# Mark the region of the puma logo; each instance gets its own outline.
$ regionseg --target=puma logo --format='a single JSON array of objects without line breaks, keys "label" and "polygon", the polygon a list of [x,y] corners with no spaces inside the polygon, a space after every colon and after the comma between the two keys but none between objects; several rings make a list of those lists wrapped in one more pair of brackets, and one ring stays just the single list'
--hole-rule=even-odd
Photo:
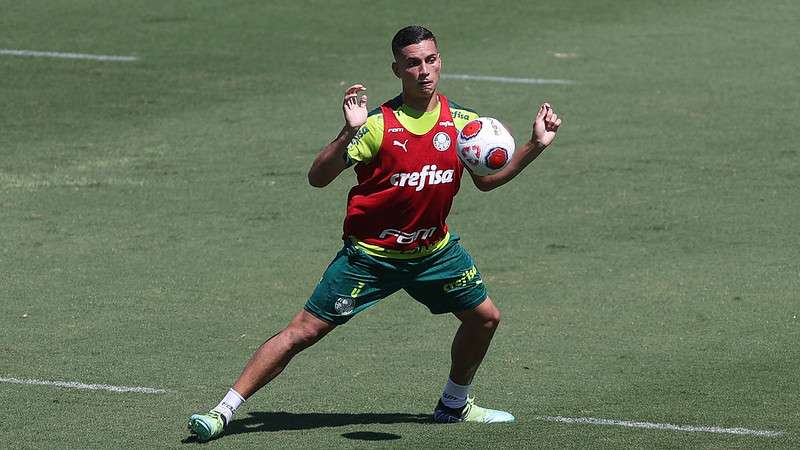
[{"label": "puma logo", "polygon": [[398,146],[402,148],[404,152],[407,152],[407,148],[406,148],[408,141],[408,139],[407,139],[403,142],[402,143],[397,140],[394,140],[392,144]]}]

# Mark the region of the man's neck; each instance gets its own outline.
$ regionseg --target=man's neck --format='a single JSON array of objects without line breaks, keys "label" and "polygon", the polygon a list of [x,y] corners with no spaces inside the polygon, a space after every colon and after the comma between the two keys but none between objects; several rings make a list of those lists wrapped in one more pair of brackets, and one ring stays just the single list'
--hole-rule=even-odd
[{"label": "man's neck", "polygon": [[429,112],[434,110],[438,106],[439,102],[438,96],[435,92],[431,97],[413,97],[408,95],[404,92],[401,97],[404,104],[411,108],[420,112]]}]

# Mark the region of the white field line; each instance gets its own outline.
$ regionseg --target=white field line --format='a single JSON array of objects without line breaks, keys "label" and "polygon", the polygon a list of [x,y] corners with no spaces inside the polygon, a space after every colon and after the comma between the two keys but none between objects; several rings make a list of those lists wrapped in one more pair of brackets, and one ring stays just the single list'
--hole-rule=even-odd
[{"label": "white field line", "polygon": [[53,381],[30,379],[26,379],[8,378],[0,377],[0,383],[7,383],[29,385],[40,385],[51,386],[74,389],[95,390],[104,390],[119,393],[126,393],[128,392],[150,394],[164,394],[171,393],[170,390],[145,387],[138,387],[116,386],[101,384],[87,384],[79,382]]},{"label": "white field line", "polygon": [[663,423],[656,423],[632,421],[592,418],[580,418],[556,416],[536,416],[535,419],[539,420],[572,424],[601,425],[609,425],[626,427],[675,431],[686,432],[700,432],[726,434],[747,435],[763,437],[779,437],[785,435],[785,432],[779,431],[756,430],[744,428],[727,428],[704,426],[678,425]]},{"label": "white field line", "polygon": [[[706,426],[678,425],[663,423],[657,423],[594,418],[581,418],[557,416],[534,416],[533,419],[570,424],[597,425],[607,425],[637,428],[687,432],[700,432],[724,434],[747,435],[762,437],[779,437],[786,434],[781,431],[757,430],[745,428],[727,428]],[[129,392],[151,394],[166,394],[172,392],[170,390],[144,387],[115,386],[102,384],[89,384],[78,382],[52,381],[29,379],[5,378],[0,376],[0,382],[7,383],[29,385],[43,385],[74,389],[97,390],[105,390],[120,393]]]},{"label": "white field line", "polygon": [[441,79],[465,80],[488,81],[507,83],[536,84],[557,84],[568,85],[577,84],[575,80],[555,79],[521,78],[490,76],[486,76],[462,74],[442,74]]},{"label": "white field line", "polygon": [[133,56],[100,55],[77,53],[69,53],[42,51],[37,51],[10,49],[0,49],[0,55],[19,56],[42,57],[69,59],[77,59],[101,61],[121,61],[125,62],[136,61],[140,58]]}]

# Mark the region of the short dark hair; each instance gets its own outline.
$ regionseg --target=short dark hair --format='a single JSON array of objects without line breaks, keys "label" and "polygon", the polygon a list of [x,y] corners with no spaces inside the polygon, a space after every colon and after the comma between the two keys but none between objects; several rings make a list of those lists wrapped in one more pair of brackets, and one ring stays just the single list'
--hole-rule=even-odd
[{"label": "short dark hair", "polygon": [[391,42],[393,56],[397,57],[400,53],[401,49],[409,45],[416,44],[426,40],[431,40],[438,46],[436,39],[432,32],[424,27],[416,25],[412,25],[401,29],[395,35]]}]

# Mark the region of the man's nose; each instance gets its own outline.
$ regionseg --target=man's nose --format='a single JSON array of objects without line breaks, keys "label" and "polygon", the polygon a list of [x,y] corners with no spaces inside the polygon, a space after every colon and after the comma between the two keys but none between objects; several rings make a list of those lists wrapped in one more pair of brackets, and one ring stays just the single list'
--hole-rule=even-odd
[{"label": "man's nose", "polygon": [[420,71],[419,73],[420,77],[425,77],[430,73],[429,66],[429,65],[423,62],[420,66]]}]

